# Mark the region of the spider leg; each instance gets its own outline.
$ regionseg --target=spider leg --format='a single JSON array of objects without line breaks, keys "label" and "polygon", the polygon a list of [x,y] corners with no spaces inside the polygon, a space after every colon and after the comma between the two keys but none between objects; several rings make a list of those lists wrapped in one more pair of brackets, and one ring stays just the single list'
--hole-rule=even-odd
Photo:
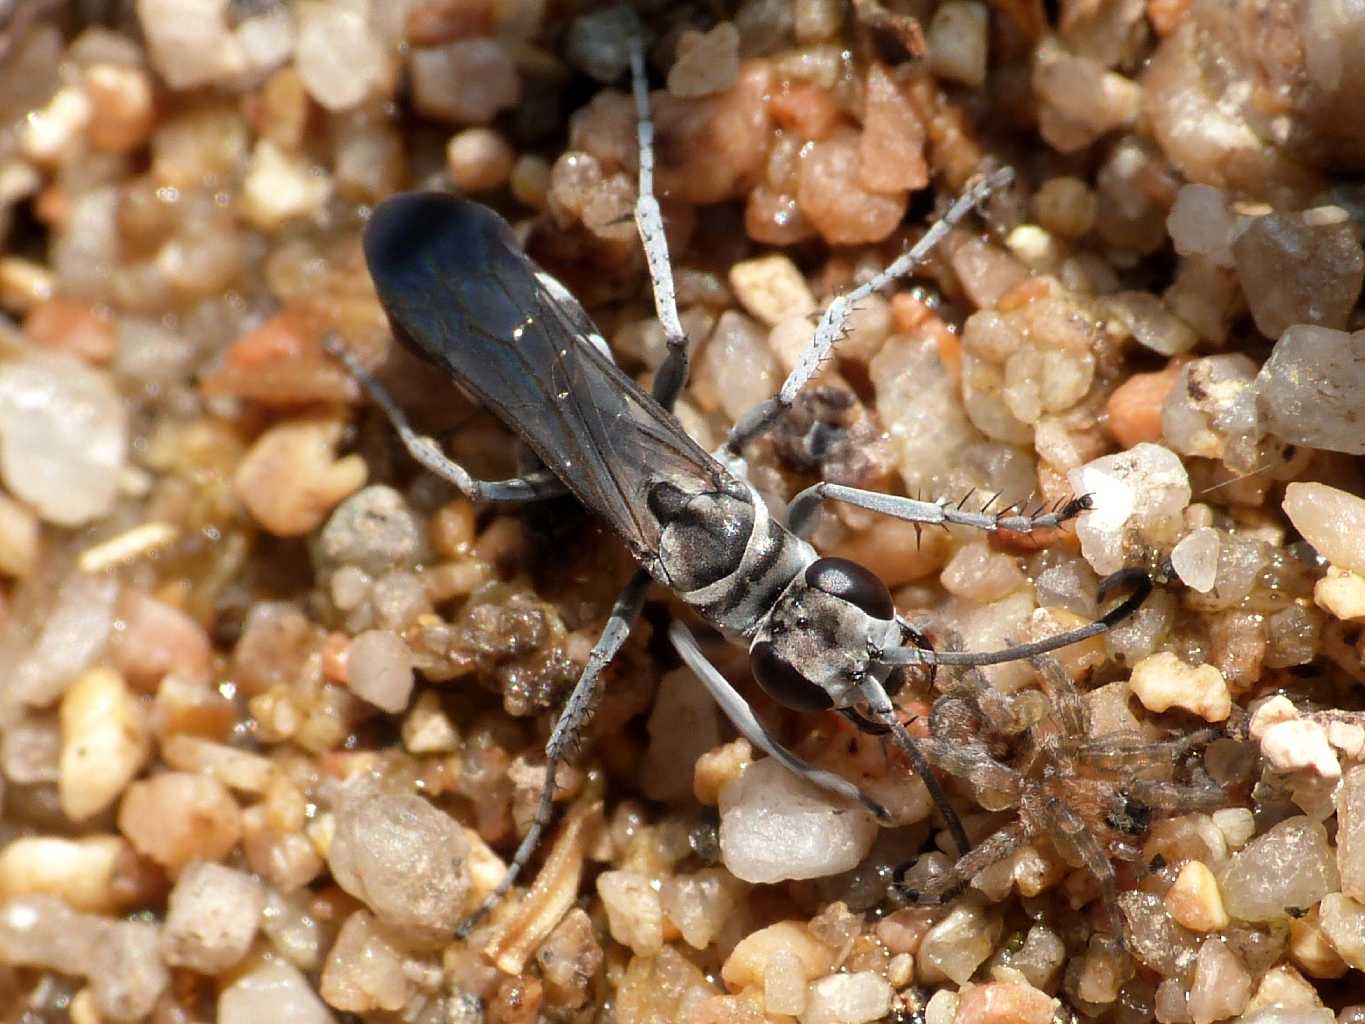
[{"label": "spider leg", "polygon": [[1076,812],[1064,802],[1054,797],[1040,801],[1040,809],[1051,825],[1054,842],[1075,854],[1100,883],[1101,898],[1111,922],[1113,933],[1118,941],[1124,942],[1123,918],[1118,905],[1117,878],[1109,858],[1099,841]]},{"label": "spider leg", "polygon": [[858,686],[872,718],[888,727],[894,742],[907,756],[915,773],[925,785],[931,797],[941,813],[959,851],[964,857],[972,847],[960,819],[921,749],[897,717],[894,706],[880,681],[870,673]]},{"label": "spider leg", "polygon": [[1027,829],[1018,821],[1001,828],[983,840],[971,851],[958,859],[949,871],[935,880],[923,891],[911,891],[906,887],[905,877],[913,862],[908,862],[897,867],[893,876],[895,886],[913,903],[919,905],[939,905],[949,902],[963,892],[976,874],[1014,853],[1029,840]]}]

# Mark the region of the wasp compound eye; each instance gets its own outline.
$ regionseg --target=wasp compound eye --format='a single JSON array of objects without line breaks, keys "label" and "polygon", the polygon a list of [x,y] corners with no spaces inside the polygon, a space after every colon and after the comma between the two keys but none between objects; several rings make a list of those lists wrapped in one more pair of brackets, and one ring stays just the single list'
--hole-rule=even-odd
[{"label": "wasp compound eye", "polygon": [[750,652],[750,663],[753,674],[760,687],[771,697],[781,705],[792,710],[804,712],[820,711],[832,707],[833,700],[825,689],[808,680],[781,655],[777,651],[771,642],[762,641],[753,645]]},{"label": "wasp compound eye", "polygon": [[840,558],[820,558],[813,562],[804,573],[807,585],[826,594],[848,602],[875,619],[887,621],[895,619],[895,607],[889,590],[881,579],[859,564]]}]

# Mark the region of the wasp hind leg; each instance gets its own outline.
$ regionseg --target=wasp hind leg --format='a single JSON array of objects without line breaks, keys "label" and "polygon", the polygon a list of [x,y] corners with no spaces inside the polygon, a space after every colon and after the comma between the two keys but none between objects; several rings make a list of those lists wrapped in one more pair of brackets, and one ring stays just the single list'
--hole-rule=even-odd
[{"label": "wasp hind leg", "polygon": [[567,488],[547,470],[542,469],[518,477],[494,481],[478,480],[458,463],[446,456],[434,438],[415,431],[401,408],[383,385],[360,362],[357,356],[336,336],[328,336],[324,341],[325,349],[341,362],[374,403],[383,412],[411,457],[431,473],[450,483],[471,500],[491,502],[521,502],[542,500],[567,494]]}]

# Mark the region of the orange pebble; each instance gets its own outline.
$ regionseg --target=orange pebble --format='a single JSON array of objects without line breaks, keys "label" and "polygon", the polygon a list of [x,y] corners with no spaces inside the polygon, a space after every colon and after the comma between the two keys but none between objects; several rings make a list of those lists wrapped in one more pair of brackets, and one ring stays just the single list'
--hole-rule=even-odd
[{"label": "orange pebble", "polygon": [[1110,396],[1106,404],[1108,431],[1125,450],[1143,442],[1157,442],[1162,434],[1161,413],[1165,397],[1175,383],[1184,359],[1173,359],[1166,368],[1156,372],[1134,375],[1117,388]]},{"label": "orange pebble", "polygon": [[67,352],[89,363],[104,364],[112,360],[116,347],[114,328],[108,319],[98,314],[84,303],[62,298],[52,298],[41,303],[32,310],[24,321],[24,332],[33,341],[42,346]]},{"label": "orange pebble", "polygon": [[769,112],[778,124],[805,139],[817,140],[827,137],[838,123],[840,118],[839,110],[826,90],[810,83],[797,82],[774,92],[769,101]]}]

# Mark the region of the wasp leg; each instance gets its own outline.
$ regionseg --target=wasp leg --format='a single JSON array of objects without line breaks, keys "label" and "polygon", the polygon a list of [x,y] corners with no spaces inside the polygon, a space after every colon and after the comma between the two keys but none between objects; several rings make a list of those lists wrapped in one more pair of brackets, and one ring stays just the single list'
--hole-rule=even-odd
[{"label": "wasp leg", "polygon": [[723,448],[730,460],[737,460],[749,443],[766,432],[793,403],[829,356],[845,329],[847,321],[857,302],[912,270],[952,229],[993,192],[1007,185],[1013,178],[1013,169],[1006,167],[978,179],[957,198],[942,217],[930,227],[917,243],[867,282],[834,298],[826,309],[808,346],[776,395],[760,403],[741,417],[732,428]]},{"label": "wasp leg", "polygon": [[618,597],[606,624],[547,742],[545,781],[532,822],[508,865],[507,873],[476,911],[459,926],[456,935],[464,938],[502,898],[524,870],[537,848],[553,816],[554,781],[558,765],[577,748],[582,731],[591,717],[600,695],[600,675],[623,645],[642,606],[650,578],[644,571],[638,571],[627,584]]},{"label": "wasp leg", "polygon": [[822,501],[838,501],[914,523],[943,526],[956,525],[971,527],[989,532],[1004,531],[1027,533],[1040,529],[1055,528],[1094,506],[1089,495],[1078,496],[1059,508],[1038,510],[1033,515],[1021,510],[1018,514],[1009,514],[1010,508],[997,513],[983,511],[973,512],[946,501],[925,501],[824,482],[820,482],[800,492],[788,506],[787,526],[798,535],[805,535],[814,525],[816,511]]},{"label": "wasp leg", "polygon": [[433,438],[419,433],[411,426],[405,414],[385,388],[360,362],[353,352],[333,335],[323,340],[327,351],[341,362],[385,415],[412,458],[430,472],[450,483],[471,500],[494,502],[516,502],[541,500],[566,494],[568,489],[547,470],[541,469],[519,477],[494,481],[479,480],[453,460],[447,457]]},{"label": "wasp leg", "polygon": [[843,798],[858,801],[883,823],[890,823],[889,813],[880,804],[864,794],[853,783],[831,772],[814,767],[786,749],[771,736],[744,699],[705,656],[689,628],[679,621],[674,621],[669,630],[670,640],[686,664],[704,685],[739,732],[755,746],[782,764],[796,775],[827,791]]},{"label": "wasp leg", "polygon": [[631,36],[629,53],[633,93],[637,115],[637,137],[639,152],[638,195],[634,215],[650,274],[657,316],[663,329],[667,346],[667,356],[656,372],[652,396],[665,408],[671,410],[688,379],[690,358],[688,340],[679,318],[674,280],[660,206],[653,190],[654,154],[654,124],[650,110],[643,38],[638,30]]}]

